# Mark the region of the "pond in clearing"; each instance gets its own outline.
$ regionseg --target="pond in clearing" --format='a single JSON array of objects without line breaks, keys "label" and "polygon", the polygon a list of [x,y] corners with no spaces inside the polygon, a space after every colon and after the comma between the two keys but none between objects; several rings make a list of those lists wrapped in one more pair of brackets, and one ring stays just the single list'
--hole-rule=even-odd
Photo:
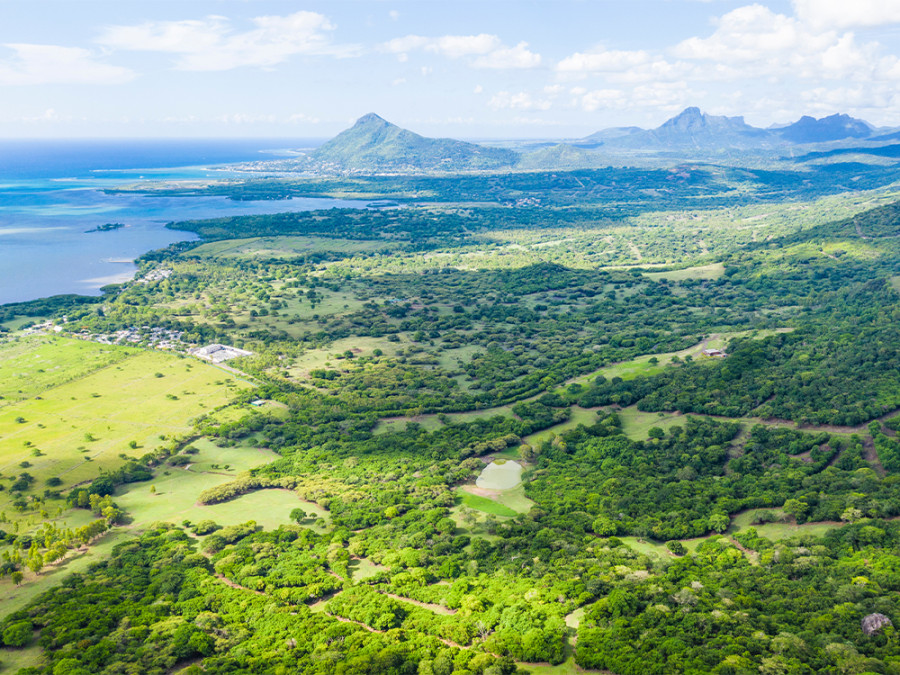
[{"label": "pond in clearing", "polygon": [[521,476],[523,468],[518,462],[507,460],[497,460],[487,465],[476,480],[476,486],[480,488],[499,490],[506,490],[517,486],[521,481]]}]

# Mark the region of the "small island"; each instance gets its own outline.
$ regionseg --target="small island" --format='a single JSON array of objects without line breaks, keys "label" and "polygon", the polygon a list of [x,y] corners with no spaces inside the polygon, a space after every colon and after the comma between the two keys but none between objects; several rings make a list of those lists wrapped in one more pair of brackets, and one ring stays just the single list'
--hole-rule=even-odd
[{"label": "small island", "polygon": [[106,223],[98,226],[93,229],[85,231],[86,233],[99,232],[104,232],[117,230],[125,227],[124,223]]}]

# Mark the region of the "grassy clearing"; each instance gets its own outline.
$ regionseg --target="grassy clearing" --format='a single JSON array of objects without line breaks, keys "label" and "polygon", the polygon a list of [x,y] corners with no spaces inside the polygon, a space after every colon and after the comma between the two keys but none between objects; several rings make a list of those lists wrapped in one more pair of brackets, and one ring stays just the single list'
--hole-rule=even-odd
[{"label": "grassy clearing", "polygon": [[650,272],[644,273],[644,276],[653,280],[666,279],[672,281],[681,281],[690,279],[707,280],[713,280],[721,278],[724,274],[725,270],[723,263],[713,263],[708,265],[691,267],[675,270],[656,272]]},{"label": "grassy clearing", "polygon": [[52,317],[46,316],[35,317],[27,316],[20,316],[0,323],[0,328],[10,331],[16,331],[25,326],[35,325],[49,320]]},{"label": "grassy clearing", "polygon": [[755,526],[759,536],[775,541],[784,539],[798,535],[804,535],[821,536],[834,529],[841,527],[844,523],[837,523],[822,522],[818,523],[807,523],[800,525],[793,523],[774,523]]},{"label": "grassy clearing", "polygon": [[570,419],[564,422],[523,437],[522,442],[534,446],[539,445],[544,442],[569,430],[576,428],[580,423],[589,426],[595,422],[597,411],[573,406],[571,409],[571,414]]},{"label": "grassy clearing", "polygon": [[337,359],[336,355],[341,355],[348,350],[352,350],[359,355],[371,356],[375,349],[381,349],[385,356],[393,358],[402,347],[403,343],[394,343],[382,338],[360,337],[349,338],[336,340],[326,347],[318,349],[312,349],[293,359],[290,364],[283,368],[292,379],[307,379],[310,370],[331,367],[339,368],[345,365],[346,361]]},{"label": "grassy clearing", "polygon": [[492,499],[470,493],[464,490],[459,490],[457,493],[458,497],[457,502],[463,506],[485,513],[503,517],[515,517],[519,513],[507,506]]},{"label": "grassy clearing", "polygon": [[187,469],[171,467],[147,483],[132,484],[116,496],[116,501],[133,516],[131,527],[138,529],[159,521],[178,523],[186,519],[195,522],[209,518],[222,525],[237,524],[252,519],[268,530],[291,522],[289,515],[293,509],[299,507],[329,521],[327,512],[311,502],[302,501],[290,490],[263,490],[252,492],[227,502],[213,505],[198,505],[197,498],[203,490],[229,481],[243,471],[268,463],[279,457],[275,452],[243,445],[231,448],[221,448],[206,439],[192,444],[201,451],[194,457],[195,461]]},{"label": "grassy clearing", "polygon": [[111,364],[121,361],[136,354],[140,350],[108,346],[86,341],[38,335],[20,337],[0,344],[0,405],[6,405],[36,396],[54,387],[80,378]]},{"label": "grassy clearing", "polygon": [[[264,490],[251,493],[225,503],[207,506],[197,505],[196,500],[202,490],[231,480],[238,473],[269,462],[279,456],[270,451],[244,446],[221,448],[204,438],[192,443],[199,450],[189,468],[162,468],[153,481],[131,484],[117,490],[115,501],[128,512],[132,520],[127,526],[114,529],[92,544],[88,551],[73,553],[60,565],[48,566],[38,577],[27,571],[24,583],[16,588],[8,578],[0,579],[0,617],[24,606],[43,591],[58,583],[70,573],[84,571],[90,564],[106,557],[116,544],[133,537],[150,524],[163,521],[179,524],[184,520],[198,521],[210,519],[224,526],[242,523],[252,519],[268,530],[290,522],[289,513],[298,506],[326,521],[324,529],[307,520],[306,526],[318,532],[328,530],[330,515],[316,504],[302,501],[290,490]],[[66,511],[61,520],[71,527],[85,524],[93,517],[84,510]],[[231,468],[227,471],[222,468],[227,463]],[[151,484],[157,492],[151,492]]]},{"label": "grassy clearing", "polygon": [[647,440],[650,428],[659,427],[666,431],[675,425],[682,425],[686,423],[687,417],[678,413],[672,413],[640,412],[634,405],[617,411],[624,433],[633,440]]},{"label": "grassy clearing", "polygon": [[[386,418],[380,421],[372,433],[379,434],[400,431],[404,430],[407,423],[417,423],[427,430],[435,430],[444,425],[439,416],[435,414],[429,414],[412,417]],[[504,417],[513,418],[512,405],[507,405],[494,408],[447,414],[446,418],[452,423],[466,423],[481,419],[487,419],[499,415]],[[512,459],[518,459],[513,450],[513,454],[498,453],[498,456],[505,456]]]},{"label": "grassy clearing", "polygon": [[[115,545],[132,537],[134,533],[123,529],[118,529],[104,535],[101,539],[94,542],[88,551],[71,553],[62,563],[46,567],[38,577],[26,570],[24,582],[16,587],[8,577],[0,578],[0,619],[24,607],[39,595],[58,584],[71,573],[84,571],[92,564],[109,555]],[[6,662],[1,656],[0,662]]]},{"label": "grassy clearing", "polygon": [[431,431],[435,430],[443,426],[443,424],[436,415],[420,415],[422,416],[393,418],[381,420],[373,430],[373,434],[380,435],[380,434],[401,432],[405,430],[407,425],[411,423],[418,424],[426,430]]},{"label": "grassy clearing", "polygon": [[[228,402],[240,390],[249,386],[229,374],[203,363],[158,352],[126,350],[127,357],[73,381],[48,389],[38,396],[0,408],[0,471],[7,477],[15,476],[25,470],[36,479],[32,491],[42,489],[48,478],[60,477],[62,490],[94,478],[103,470],[115,469],[124,462],[120,455],[139,456],[166,443],[170,437],[190,433],[192,419]],[[0,494],[0,511],[5,511],[13,522],[34,522],[35,514],[14,511],[9,490]],[[59,506],[51,501],[46,509],[53,513]],[[65,351],[69,347],[64,343],[59,349]]]},{"label": "grassy clearing", "polygon": [[496,498],[499,503],[520,514],[528,513],[536,503],[525,496],[525,492],[524,483],[509,490],[502,491]]},{"label": "grassy clearing", "polygon": [[458,362],[467,363],[471,361],[472,357],[476,354],[484,352],[484,348],[478,345],[467,345],[462,347],[442,351],[438,357],[438,365],[445,370],[456,370],[459,366]]},{"label": "grassy clearing", "polygon": [[9,648],[0,648],[0,671],[5,672],[13,673],[17,672],[21,669],[31,667],[38,667],[43,661],[43,653],[41,648],[36,643],[31,646],[17,649]]},{"label": "grassy clearing", "polygon": [[352,581],[359,582],[372,577],[389,568],[375,563],[365,558],[359,558],[351,561],[349,568]]},{"label": "grassy clearing", "polygon": [[459,423],[464,423],[473,421],[479,419],[489,419],[495,416],[501,416],[509,418],[515,417],[512,411],[512,404],[498,407],[450,414],[447,416],[452,422]]},{"label": "grassy clearing", "polygon": [[668,550],[663,543],[657,542],[647,539],[643,539],[633,536],[623,536],[618,538],[630,548],[642,554],[650,556],[669,556]]},{"label": "grassy clearing", "polygon": [[749,337],[760,339],[779,333],[792,332],[793,328],[787,327],[774,330],[759,330],[723,333],[711,335],[689,348],[675,352],[656,354],[649,354],[637,357],[631,360],[606,366],[595,371],[568,381],[567,384],[575,383],[586,385],[600,374],[607,379],[620,376],[623,380],[629,380],[639,376],[650,376],[663,372],[675,356],[683,360],[687,355],[694,359],[702,358],[707,359],[702,354],[703,350],[709,348],[724,349],[729,341],[736,338]]},{"label": "grassy clearing", "polygon": [[900,292],[900,276],[893,276],[890,280],[891,285],[899,294]]},{"label": "grassy clearing", "polygon": [[348,240],[323,237],[293,236],[279,236],[226,240],[207,243],[191,250],[189,255],[214,258],[219,257],[243,259],[290,259],[316,253],[333,252],[348,254],[395,250],[398,246],[397,242]]}]

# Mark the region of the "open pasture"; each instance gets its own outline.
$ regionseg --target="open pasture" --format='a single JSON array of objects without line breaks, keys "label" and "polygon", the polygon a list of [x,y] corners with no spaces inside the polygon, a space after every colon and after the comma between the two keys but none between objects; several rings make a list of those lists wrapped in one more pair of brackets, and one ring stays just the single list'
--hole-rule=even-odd
[{"label": "open pasture", "polygon": [[570,418],[564,422],[531,434],[522,438],[522,442],[534,446],[539,445],[545,441],[549,441],[553,436],[558,436],[567,431],[575,428],[581,424],[588,426],[592,425],[596,420],[597,411],[592,409],[587,409],[576,406],[570,408],[571,413]]},{"label": "open pasture", "polygon": [[[60,490],[94,479],[102,470],[112,470],[122,464],[121,454],[136,457],[163,445],[172,437],[189,433],[194,418],[225,404],[248,385],[230,374],[204,363],[164,353],[109,347],[113,351],[120,350],[127,355],[117,362],[97,368],[85,376],[45,390],[41,395],[8,405],[0,410],[0,470],[7,479],[26,471],[36,479],[31,491],[42,492],[47,479],[57,476],[61,481]],[[8,490],[0,494],[0,508],[14,521],[27,518],[11,507],[12,498]],[[65,342],[58,349],[65,351],[68,347]],[[100,352],[101,363],[108,357]]]},{"label": "open pasture", "polygon": [[623,431],[628,437],[634,440],[647,440],[650,428],[659,427],[666,431],[673,426],[686,424],[687,417],[678,413],[668,413],[644,412],[637,410],[636,406],[631,406],[617,411]]},{"label": "open pasture", "polygon": [[0,407],[41,394],[49,389],[77,379],[106,366],[116,363],[136,354],[138,350],[52,336],[33,335],[19,337],[0,343]]},{"label": "open pasture", "polygon": [[138,529],[159,521],[173,522],[211,520],[223,525],[237,524],[251,519],[269,530],[290,522],[290,511],[299,507],[319,518],[329,519],[328,512],[313,503],[302,501],[290,490],[271,489],[255,491],[226,502],[210,505],[197,504],[200,493],[207,489],[234,480],[240,473],[275,460],[280,456],[269,450],[244,443],[233,447],[221,447],[206,439],[200,439],[191,444],[199,451],[191,456],[192,462],[184,467],[164,467],[151,481],[124,486],[118,490],[115,499],[133,517],[129,527]]},{"label": "open pasture", "polygon": [[714,263],[707,265],[690,267],[672,270],[655,272],[645,272],[644,276],[652,280],[656,280],[665,279],[671,281],[696,280],[714,280],[720,278],[724,275],[725,269],[723,263]]},{"label": "open pasture", "polygon": [[339,253],[351,255],[361,253],[393,250],[399,245],[395,242],[374,240],[358,240],[303,236],[277,236],[275,237],[261,237],[216,241],[204,244],[191,250],[189,255],[211,258],[279,259],[283,260],[321,253]]}]

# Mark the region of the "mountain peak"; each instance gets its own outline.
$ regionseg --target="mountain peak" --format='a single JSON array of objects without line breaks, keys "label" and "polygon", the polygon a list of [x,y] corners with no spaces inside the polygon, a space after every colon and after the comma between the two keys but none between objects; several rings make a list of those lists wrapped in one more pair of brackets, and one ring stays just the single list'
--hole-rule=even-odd
[{"label": "mountain peak", "polygon": [[375,113],[370,112],[362,116],[355,123],[353,127],[378,125],[379,126],[390,126],[390,123]]},{"label": "mountain peak", "polygon": [[375,113],[368,113],[357,120],[355,124],[318,148],[313,156],[317,161],[347,170],[392,171],[441,171],[494,169],[514,165],[518,160],[518,154],[511,150],[487,147],[450,139],[430,139],[390,123]]},{"label": "mountain peak", "polygon": [[843,113],[837,113],[832,115],[818,119],[805,115],[796,122],[780,129],[779,133],[789,141],[802,143],[825,142],[850,138],[863,138],[869,136],[873,127],[863,120],[855,118]]}]

